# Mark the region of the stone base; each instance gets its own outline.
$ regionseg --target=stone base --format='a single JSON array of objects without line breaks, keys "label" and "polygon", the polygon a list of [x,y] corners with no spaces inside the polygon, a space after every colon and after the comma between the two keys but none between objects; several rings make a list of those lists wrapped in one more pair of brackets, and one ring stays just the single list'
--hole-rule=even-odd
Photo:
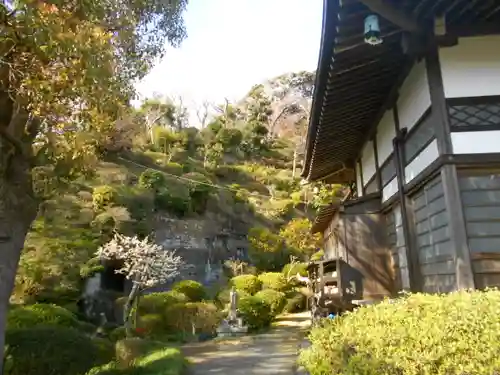
[{"label": "stone base", "polygon": [[235,323],[234,321],[230,322],[226,321],[228,320],[224,320],[217,329],[217,335],[220,337],[234,336],[243,335],[247,333],[248,331],[248,327],[244,326],[241,319],[238,319]]}]

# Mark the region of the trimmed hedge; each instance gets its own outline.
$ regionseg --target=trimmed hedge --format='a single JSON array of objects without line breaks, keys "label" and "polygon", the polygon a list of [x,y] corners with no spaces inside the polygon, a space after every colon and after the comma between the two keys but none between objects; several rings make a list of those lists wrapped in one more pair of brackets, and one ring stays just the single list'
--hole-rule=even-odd
[{"label": "trimmed hedge", "polygon": [[86,323],[79,321],[73,313],[66,309],[57,305],[40,303],[26,306],[22,306],[11,309],[8,314],[7,321],[7,326],[9,329],[28,328],[42,325],[45,326],[62,326],[62,327],[79,329],[87,331],[94,327]]},{"label": "trimmed hedge", "polygon": [[180,375],[185,373],[186,361],[178,348],[169,348],[159,344],[150,342],[144,346],[152,346],[146,352],[135,359],[130,368],[121,368],[116,362],[112,362],[104,366],[96,367],[89,371],[86,375],[173,375]]},{"label": "trimmed hedge", "polygon": [[300,354],[300,361],[311,375],[352,374],[366,374],[431,375],[460,374],[491,375],[500,371],[500,291],[495,290],[467,292],[463,291],[444,295],[415,294],[406,296],[392,303],[388,301],[372,306],[360,308],[354,312],[332,320],[325,320],[323,325],[313,329],[310,334],[311,346]]},{"label": "trimmed hedge", "polygon": [[[139,314],[164,314],[167,308],[172,305],[178,303],[183,303],[188,301],[187,296],[182,293],[175,291],[170,291],[166,292],[159,292],[155,293],[147,294],[141,297],[139,303]],[[121,304],[127,301],[125,296]]]},{"label": "trimmed hedge", "polygon": [[286,291],[290,287],[286,280],[284,275],[280,272],[266,272],[268,273],[263,273],[258,276],[258,279],[261,281],[263,289],[270,289],[282,292]]},{"label": "trimmed hedge", "polygon": [[267,302],[262,299],[255,296],[250,296],[240,299],[238,307],[238,312],[243,319],[244,323],[252,330],[257,330],[263,328],[269,327],[274,317],[271,310],[271,306]]},{"label": "trimmed hedge", "polygon": [[286,303],[283,309],[284,312],[288,313],[292,313],[304,311],[304,310],[306,306],[306,296],[303,294],[299,292],[294,292],[287,296]]},{"label": "trimmed hedge", "polygon": [[234,277],[230,280],[231,285],[235,287],[237,291],[242,291],[252,295],[256,293],[261,290],[262,283],[257,276],[251,275],[242,275]]},{"label": "trimmed hedge", "polygon": [[109,362],[113,357],[114,351],[110,342],[102,339],[94,339],[71,328],[52,326],[37,326],[29,328],[9,329],[6,334],[5,375],[83,375],[94,366]]},{"label": "trimmed hedge", "polygon": [[271,309],[271,313],[273,317],[275,317],[282,312],[287,302],[285,293],[276,290],[270,289],[265,289],[255,294],[255,297],[261,299],[269,305]]},{"label": "trimmed hedge", "polygon": [[196,281],[192,280],[181,280],[173,285],[172,290],[176,292],[184,294],[190,302],[201,302],[202,300],[206,299],[207,293],[204,286],[200,283]]}]

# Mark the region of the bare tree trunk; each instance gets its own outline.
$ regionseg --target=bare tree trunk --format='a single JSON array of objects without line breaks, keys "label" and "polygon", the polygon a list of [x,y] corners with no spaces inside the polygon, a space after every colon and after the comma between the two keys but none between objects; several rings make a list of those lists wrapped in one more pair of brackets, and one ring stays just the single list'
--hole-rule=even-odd
[{"label": "bare tree trunk", "polygon": [[126,303],[124,307],[123,316],[124,324],[126,331],[126,336],[131,338],[132,334],[132,309],[134,302],[137,298],[140,290],[139,289],[139,285],[135,283],[134,284],[130,292]]},{"label": "bare tree trunk", "polygon": [[292,178],[295,178],[296,174],[296,168],[297,154],[297,150],[295,147],[294,151],[293,160]]},{"label": "bare tree trunk", "polygon": [[0,135],[0,375],[3,371],[3,357],[5,342],[6,319],[8,312],[9,301],[14,285],[21,252],[24,246],[25,239],[32,222],[36,217],[38,206],[32,191],[31,168],[27,158],[8,148],[4,139]]}]

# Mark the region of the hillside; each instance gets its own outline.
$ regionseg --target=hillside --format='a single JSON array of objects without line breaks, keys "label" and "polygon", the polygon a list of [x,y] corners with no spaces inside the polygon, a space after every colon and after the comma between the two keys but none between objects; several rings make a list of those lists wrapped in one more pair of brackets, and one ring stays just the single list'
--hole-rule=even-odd
[{"label": "hillside", "polygon": [[224,261],[237,258],[249,260],[250,243],[247,235],[254,228],[263,228],[275,236],[291,219],[311,216],[314,212],[312,186],[301,187],[299,178],[292,175],[295,140],[268,134],[268,126],[273,113],[267,109],[256,109],[248,106],[237,122],[223,115],[216,118],[202,131],[192,128],[173,130],[158,125],[151,129],[154,134],[153,143],[148,138],[150,132],[144,132],[141,115],[118,129],[102,147],[102,152],[90,175],[58,186],[56,192],[45,201],[28,237],[18,273],[14,299],[26,301],[74,301],[82,292],[87,278],[103,268],[92,260],[97,248],[111,237],[113,231],[145,236],[154,234],[156,240],[166,248],[177,249],[186,261],[195,266],[185,276],[209,283],[222,276]]}]

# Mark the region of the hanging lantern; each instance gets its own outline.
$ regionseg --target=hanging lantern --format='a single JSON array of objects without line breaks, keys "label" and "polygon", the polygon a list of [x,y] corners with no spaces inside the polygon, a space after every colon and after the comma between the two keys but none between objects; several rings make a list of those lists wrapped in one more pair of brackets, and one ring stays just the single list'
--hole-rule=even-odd
[{"label": "hanging lantern", "polygon": [[381,33],[379,23],[379,19],[377,15],[371,15],[365,18],[365,30],[364,34],[366,43],[372,45],[380,45],[383,41],[381,37]]}]

